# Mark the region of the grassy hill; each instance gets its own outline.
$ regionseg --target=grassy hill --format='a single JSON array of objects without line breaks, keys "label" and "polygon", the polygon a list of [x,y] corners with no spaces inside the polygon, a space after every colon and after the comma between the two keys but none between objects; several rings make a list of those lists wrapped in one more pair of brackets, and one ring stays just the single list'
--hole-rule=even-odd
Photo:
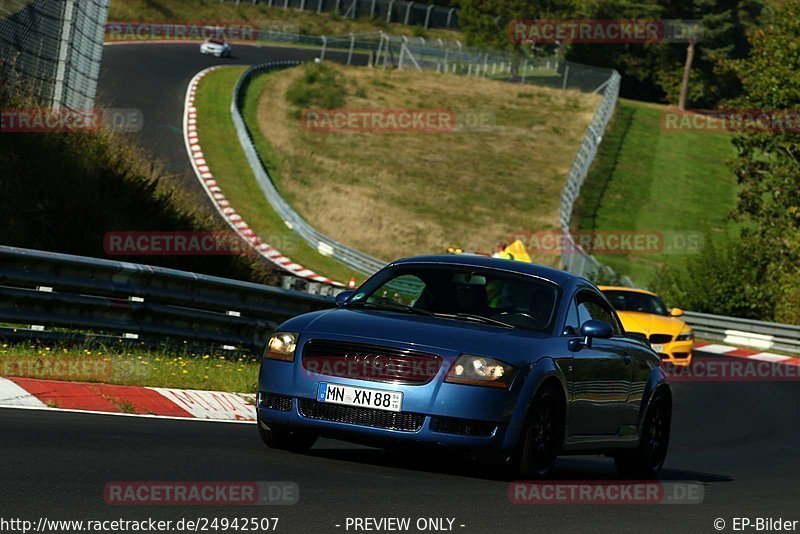
[{"label": "grassy hill", "polygon": [[[736,179],[725,162],[736,154],[729,133],[692,130],[669,130],[663,126],[664,106],[621,99],[615,118],[605,136],[598,155],[582,190],[580,202],[574,215],[573,227],[582,230],[616,230],[659,231],[671,236],[672,231],[684,236],[688,232],[723,232],[732,225],[726,218],[735,205],[737,189]],[[681,254],[598,255],[598,259],[618,272],[630,276],[638,285],[649,285],[662,263],[677,265],[681,259]]]},{"label": "grassy hill", "polygon": [[[340,107],[354,109],[419,109],[488,111],[495,119],[489,129],[440,132],[373,132],[369,131],[327,132],[304,129],[298,115],[302,107],[291,104],[285,95],[305,74],[300,68],[262,76],[253,82],[247,99],[259,98],[246,115],[263,159],[268,162],[278,187],[297,210],[317,229],[358,249],[387,260],[413,254],[442,252],[451,244],[467,249],[490,250],[513,233],[556,228],[560,189],[600,97],[594,95],[536,87],[519,87],[496,81],[405,71],[387,71],[331,66],[341,81],[345,95]],[[554,262],[552,255],[541,261]]]}]

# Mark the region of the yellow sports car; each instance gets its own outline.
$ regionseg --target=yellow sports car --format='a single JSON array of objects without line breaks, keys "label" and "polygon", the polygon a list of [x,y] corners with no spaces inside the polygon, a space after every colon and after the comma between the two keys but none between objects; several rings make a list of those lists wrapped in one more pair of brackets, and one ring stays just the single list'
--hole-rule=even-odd
[{"label": "yellow sports car", "polygon": [[662,360],[680,366],[687,366],[691,364],[694,341],[694,332],[680,317],[684,312],[678,308],[667,309],[660,297],[649,291],[624,287],[598,286],[616,310],[626,332],[643,334],[649,341],[653,350],[661,356]]}]

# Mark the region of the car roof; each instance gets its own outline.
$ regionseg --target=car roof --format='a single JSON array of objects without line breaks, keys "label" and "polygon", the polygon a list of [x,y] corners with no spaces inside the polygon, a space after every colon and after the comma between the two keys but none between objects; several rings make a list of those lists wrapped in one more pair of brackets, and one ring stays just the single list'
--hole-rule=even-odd
[{"label": "car roof", "polygon": [[530,263],[512,260],[475,255],[466,255],[462,254],[456,255],[443,254],[439,255],[426,255],[404,258],[393,262],[389,265],[427,264],[434,263],[499,269],[509,272],[534,276],[548,280],[559,285],[564,285],[568,282],[576,280],[585,280],[580,277],[565,271]]},{"label": "car roof", "polygon": [[642,289],[629,287],[619,286],[597,286],[602,291],[610,290],[613,291],[624,291],[645,294],[653,296],[658,296],[658,295],[650,291]]}]

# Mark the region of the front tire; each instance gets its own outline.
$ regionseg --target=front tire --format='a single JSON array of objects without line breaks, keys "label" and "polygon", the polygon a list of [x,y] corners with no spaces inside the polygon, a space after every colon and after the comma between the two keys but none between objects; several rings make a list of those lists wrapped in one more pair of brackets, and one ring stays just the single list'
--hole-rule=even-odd
[{"label": "front tire", "polygon": [[548,387],[537,394],[532,404],[531,409],[522,433],[520,443],[514,455],[514,464],[518,475],[524,479],[542,479],[547,477],[555,465],[562,441],[563,425],[563,413],[560,402],[560,396],[554,387]]},{"label": "front tire", "polygon": [[263,421],[259,417],[257,421],[258,428],[261,439],[269,448],[285,450],[295,452],[301,452],[309,450],[314,444],[318,438],[316,434],[307,431],[270,423],[268,424]]},{"label": "front tire", "polygon": [[636,449],[620,453],[614,456],[615,465],[619,474],[625,478],[646,479],[652,479],[657,475],[663,466],[666,456],[669,443],[671,424],[671,403],[668,395],[659,390],[655,394],[649,405],[643,424],[639,445]]}]

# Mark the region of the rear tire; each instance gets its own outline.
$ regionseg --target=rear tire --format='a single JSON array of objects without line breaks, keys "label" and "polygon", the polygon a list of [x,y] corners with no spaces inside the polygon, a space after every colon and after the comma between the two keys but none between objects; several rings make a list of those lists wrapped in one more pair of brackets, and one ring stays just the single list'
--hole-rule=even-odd
[{"label": "rear tire", "polygon": [[261,439],[269,448],[285,450],[295,452],[301,452],[309,450],[314,444],[318,438],[317,434],[307,431],[293,428],[282,425],[267,423],[258,418],[257,423],[258,428]]},{"label": "rear tire", "polygon": [[666,456],[669,443],[671,422],[671,404],[668,396],[661,391],[656,391],[648,407],[643,424],[639,445],[636,449],[620,453],[614,456],[615,465],[620,475],[625,478],[646,479],[652,479],[657,475],[663,466]]},{"label": "rear tire", "polygon": [[513,458],[514,465],[517,475],[524,479],[542,479],[547,477],[553,469],[562,444],[563,424],[563,412],[558,391],[552,387],[547,387],[538,393],[532,404],[529,415],[523,428],[521,439]]}]

